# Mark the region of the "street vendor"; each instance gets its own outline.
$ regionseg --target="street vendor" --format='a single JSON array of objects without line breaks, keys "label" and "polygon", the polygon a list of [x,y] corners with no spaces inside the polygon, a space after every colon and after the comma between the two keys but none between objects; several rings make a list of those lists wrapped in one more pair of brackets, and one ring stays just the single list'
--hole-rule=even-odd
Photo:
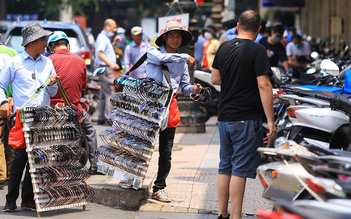
[{"label": "street vendor", "polygon": [[[163,33],[157,38],[155,42],[160,48],[158,49],[154,47],[149,48],[147,54],[147,63],[146,76],[154,79],[158,82],[162,82],[166,85],[169,86],[164,76],[161,65],[167,65],[170,76],[172,89],[176,92],[180,88],[183,95],[189,96],[190,94],[199,93],[202,88],[201,84],[191,85],[190,82],[190,78],[188,70],[188,65],[190,66],[196,63],[194,57],[184,53],[178,53],[177,49],[190,43],[193,35],[188,31],[183,29],[179,23],[175,21],[171,21],[167,23]],[[157,177],[154,183],[152,198],[162,202],[172,202],[164,190],[166,186],[166,180],[171,168],[172,150],[176,127],[180,121],[178,107],[175,99],[173,99],[174,104],[171,103],[168,125],[167,128],[160,132],[159,141],[159,156]],[[178,117],[179,120],[175,119]]]},{"label": "street vendor", "polygon": [[[13,94],[14,112],[22,106],[26,101],[32,97],[40,86],[50,77],[51,81],[41,94],[26,106],[33,106],[37,107],[50,105],[50,96],[54,96],[57,91],[57,87],[56,82],[59,77],[56,74],[52,61],[43,55],[47,46],[46,37],[52,34],[52,32],[44,30],[39,23],[34,22],[23,27],[21,31],[23,39],[21,46],[25,47],[24,51],[20,54],[9,59],[5,64],[0,73],[0,104],[1,102],[0,113],[0,117],[7,117],[11,114],[9,104],[6,97],[5,92],[10,83],[12,86]],[[19,195],[19,187],[23,172],[27,165],[22,188],[22,197],[21,208],[27,210],[36,210],[34,199],[32,183],[29,171],[28,159],[26,149],[15,149],[14,156],[11,168],[8,184],[8,192],[6,196],[6,201],[3,212],[13,212],[17,208],[16,201]]]}]

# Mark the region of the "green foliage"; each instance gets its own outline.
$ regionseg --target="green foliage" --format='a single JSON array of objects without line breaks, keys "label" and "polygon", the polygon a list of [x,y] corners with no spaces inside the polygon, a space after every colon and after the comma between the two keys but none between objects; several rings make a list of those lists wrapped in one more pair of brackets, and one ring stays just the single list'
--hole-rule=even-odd
[{"label": "green foliage", "polygon": [[135,15],[137,19],[141,19],[147,17],[156,17],[161,16],[162,8],[164,4],[164,2],[163,1],[147,0],[133,0],[133,7],[136,8]]},{"label": "green foliage", "polygon": [[98,12],[99,8],[98,0],[37,0],[39,4],[39,11],[43,12],[45,17],[50,16],[52,20],[53,19],[58,19],[60,11],[65,10],[69,9],[67,8],[72,8],[72,11],[73,15],[85,15],[84,10],[82,10],[86,7],[94,7],[96,12],[97,10]]}]

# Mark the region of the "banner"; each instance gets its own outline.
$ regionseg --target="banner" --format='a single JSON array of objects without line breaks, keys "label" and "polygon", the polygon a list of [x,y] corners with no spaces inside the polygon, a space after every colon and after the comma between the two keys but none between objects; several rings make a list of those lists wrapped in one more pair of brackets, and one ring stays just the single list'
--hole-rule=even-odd
[{"label": "banner", "polygon": [[181,25],[184,30],[188,30],[189,24],[189,15],[187,12],[186,14],[174,15],[175,16],[160,17],[158,20],[158,31],[160,36],[164,31],[164,29],[166,25],[169,21],[176,21],[181,24]]}]

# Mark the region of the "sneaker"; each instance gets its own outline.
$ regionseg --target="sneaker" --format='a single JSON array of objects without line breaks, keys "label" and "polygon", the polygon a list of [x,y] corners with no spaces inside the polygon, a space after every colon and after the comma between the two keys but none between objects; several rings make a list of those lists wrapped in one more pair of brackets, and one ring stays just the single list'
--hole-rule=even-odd
[{"label": "sneaker", "polygon": [[126,181],[121,180],[118,185],[122,188],[124,189],[128,189],[132,188],[132,185],[127,183]]},{"label": "sneaker", "polygon": [[90,167],[89,172],[89,174],[92,175],[105,175],[105,174],[98,172],[97,169],[91,169]]},{"label": "sneaker", "polygon": [[222,214],[217,218],[220,219],[229,219],[230,218],[230,214],[229,213],[227,217],[223,217]]},{"label": "sneaker", "polygon": [[34,203],[30,202],[26,203],[27,202],[22,202],[21,205],[21,209],[23,210],[36,211],[36,207]]},{"label": "sneaker", "polygon": [[14,202],[10,201],[7,201],[5,204],[4,208],[3,209],[4,212],[14,212],[15,210],[16,208],[17,210],[16,202],[12,201]]},{"label": "sneaker", "polygon": [[163,189],[162,190],[158,190],[158,191],[153,193],[152,195],[152,199],[153,199],[163,202],[169,202],[167,203],[171,202],[171,200]]}]

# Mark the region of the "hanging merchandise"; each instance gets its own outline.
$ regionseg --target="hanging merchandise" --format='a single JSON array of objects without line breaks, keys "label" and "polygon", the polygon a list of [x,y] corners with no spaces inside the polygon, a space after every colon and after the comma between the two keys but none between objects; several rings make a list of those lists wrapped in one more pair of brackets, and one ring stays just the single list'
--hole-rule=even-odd
[{"label": "hanging merchandise", "polygon": [[[53,210],[77,206],[83,206],[84,210],[88,200],[92,198],[95,194],[92,188],[86,184],[89,174],[89,170],[80,161],[88,155],[85,149],[81,144],[84,134],[79,123],[81,112],[71,105],[69,99],[65,100],[65,106],[60,106],[26,107],[27,104],[37,96],[33,97],[20,108],[20,115],[15,119],[22,122],[32,181],[37,214],[40,218],[40,212]],[[59,90],[63,97],[68,97],[63,89],[62,84],[58,80]],[[36,94],[41,92],[45,88],[45,84],[38,89]]]},{"label": "hanging merchandise", "polygon": [[120,75],[114,79],[114,85],[117,92],[111,97],[110,101],[114,108],[106,117],[112,127],[108,128],[99,135],[105,144],[98,147],[95,153],[99,160],[99,164],[98,171],[116,178],[127,180],[132,184],[134,189],[140,188],[145,178],[154,149],[160,129],[166,129],[170,102],[174,93],[171,86],[166,86],[149,78],[136,79],[128,75]]}]

